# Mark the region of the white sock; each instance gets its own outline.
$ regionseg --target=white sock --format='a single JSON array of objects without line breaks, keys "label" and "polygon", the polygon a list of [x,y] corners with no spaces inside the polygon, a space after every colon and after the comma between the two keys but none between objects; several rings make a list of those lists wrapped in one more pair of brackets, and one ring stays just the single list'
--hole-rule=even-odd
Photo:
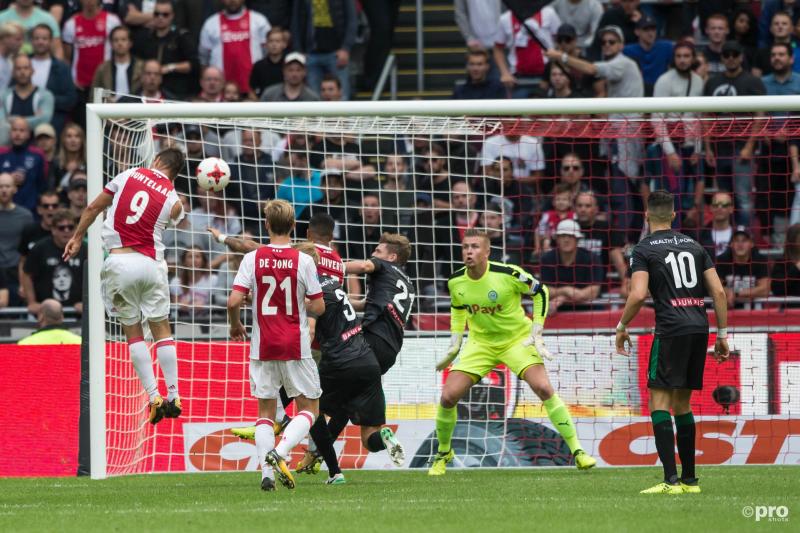
[{"label": "white sock", "polygon": [[314,421],[314,415],[307,411],[301,411],[295,416],[287,427],[283,432],[281,441],[275,448],[279,455],[284,459],[288,458],[291,451],[309,432],[310,428]]},{"label": "white sock", "polygon": [[178,385],[177,354],[174,339],[170,337],[156,341],[156,351],[157,357],[167,388],[167,400],[171,401],[178,396]]},{"label": "white sock", "polygon": [[131,360],[141,383],[148,395],[151,402],[158,394],[157,382],[153,370],[153,366],[151,356],[147,345],[142,338],[134,338],[129,343],[129,349]]},{"label": "white sock", "polygon": [[255,438],[257,454],[262,470],[262,480],[266,477],[274,478],[272,469],[269,464],[265,461],[266,454],[274,448],[274,439],[273,421],[267,418],[259,418],[256,422]]}]

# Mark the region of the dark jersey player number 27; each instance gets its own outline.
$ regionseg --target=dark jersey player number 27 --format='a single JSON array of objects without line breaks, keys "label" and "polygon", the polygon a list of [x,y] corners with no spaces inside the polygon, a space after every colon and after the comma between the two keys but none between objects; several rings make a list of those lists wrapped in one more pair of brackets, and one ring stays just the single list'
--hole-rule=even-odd
[{"label": "dark jersey player number 27", "polygon": [[703,275],[705,271],[714,267],[711,258],[702,246],[686,235],[670,230],[661,230],[651,234],[635,246],[631,259],[631,272],[645,271],[649,273],[648,287],[655,306],[656,326],[648,374],[650,387],[701,389],[708,337],[708,319],[705,307],[706,288]]},{"label": "dark jersey player number 27", "polygon": [[394,363],[403,343],[405,326],[410,316],[416,295],[411,280],[401,267],[391,262],[374,257],[369,259],[375,266],[374,271],[367,277],[368,287],[362,323],[364,333],[380,364],[382,373],[386,372]]}]

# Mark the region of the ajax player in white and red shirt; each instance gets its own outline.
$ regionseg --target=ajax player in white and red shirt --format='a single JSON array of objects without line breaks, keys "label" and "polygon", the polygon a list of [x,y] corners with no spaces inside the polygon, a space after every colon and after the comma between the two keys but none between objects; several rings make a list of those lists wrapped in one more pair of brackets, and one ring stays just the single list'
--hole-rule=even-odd
[{"label": "ajax player in white and red shirt", "polygon": [[226,81],[236,81],[242,94],[250,92],[249,78],[253,65],[264,56],[264,48],[271,25],[265,16],[244,6],[244,0],[223,0],[224,9],[208,18],[204,23],[200,33],[198,51],[201,64],[214,66],[223,70]]},{"label": "ajax player in white and red shirt", "polygon": [[[252,292],[253,325],[250,346],[250,380],[251,394],[258,399],[259,417],[256,423],[255,439],[258,456],[262,463],[262,490],[274,490],[273,470],[279,481],[288,488],[294,488],[294,479],[285,462],[291,451],[308,433],[318,414],[318,400],[321,395],[319,375],[311,353],[311,340],[306,309],[317,317],[324,312],[325,306],[313,258],[291,247],[290,235],[295,225],[294,209],[287,201],[273,199],[265,206],[266,224],[271,243],[246,254],[241,263],[227,304],[231,339],[245,341],[246,333],[240,318],[240,310],[248,293]],[[280,387],[296,402],[299,412],[284,430],[279,444],[274,446],[275,437],[273,429]]]},{"label": "ajax player in white and red shirt", "polygon": [[110,59],[112,54],[110,36],[112,30],[121,25],[120,19],[112,13],[102,10],[100,0],[80,0],[82,10],[67,20],[62,31],[62,37],[65,47],[65,55],[67,63],[71,63],[71,70],[73,81],[79,89],[88,89],[92,82],[96,69],[105,61]]},{"label": "ajax player in white and red shirt", "polygon": [[[67,244],[64,253],[65,260],[75,256],[80,249],[85,233],[98,215],[108,208],[102,231],[103,246],[108,253],[101,272],[102,296],[108,315],[118,319],[127,338],[131,360],[142,384],[149,397],[149,421],[154,425],[164,417],[178,418],[182,408],[178,393],[177,354],[168,319],[170,304],[170,298],[162,235],[167,224],[177,224],[184,216],[182,204],[173,188],[173,181],[185,164],[183,152],[171,148],[161,151],[155,158],[152,168],[134,168],[117,175],[84,211],[74,235]],[[167,387],[168,395],[166,403],[159,393],[149,350],[144,338],[141,320],[147,320],[155,342],[157,356]]]}]

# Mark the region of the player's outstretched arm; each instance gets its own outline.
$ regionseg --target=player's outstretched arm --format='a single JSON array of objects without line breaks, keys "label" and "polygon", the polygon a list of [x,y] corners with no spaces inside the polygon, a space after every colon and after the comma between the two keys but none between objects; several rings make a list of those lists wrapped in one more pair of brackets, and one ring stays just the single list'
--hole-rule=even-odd
[{"label": "player's outstretched arm", "polygon": [[352,261],[348,261],[344,263],[345,267],[345,272],[348,274],[367,274],[371,273],[375,271],[375,265],[372,261],[368,260],[356,260]]},{"label": "player's outstretched arm", "polygon": [[227,304],[227,310],[230,329],[230,336],[232,340],[239,341],[246,341],[246,330],[241,322],[240,313],[241,306],[244,302],[246,295],[240,291],[235,289],[231,291]]},{"label": "player's outstretched arm", "polygon": [[105,192],[101,192],[89,206],[84,210],[74,234],[65,247],[63,255],[63,260],[68,260],[75,257],[80,250],[84,236],[91,225],[102,212],[112,204],[113,200],[113,196]]},{"label": "player's outstretched arm", "polygon": [[230,236],[222,234],[218,229],[208,227],[207,229],[217,241],[227,246],[231,251],[239,253],[247,253],[255,250],[263,246],[255,241],[250,239],[244,239],[237,237]]},{"label": "player's outstretched arm", "polygon": [[704,271],[704,282],[708,293],[712,298],[715,311],[717,326],[717,335],[715,345],[715,358],[718,362],[722,362],[728,359],[729,355],[729,347],[727,341],[727,297],[723,286],[714,267]]},{"label": "player's outstretched arm", "polygon": [[639,312],[647,297],[649,279],[649,275],[647,271],[637,271],[632,274],[630,292],[628,296],[622,316],[616,328],[616,349],[618,354],[629,356],[631,343],[630,336],[627,330],[627,326]]}]

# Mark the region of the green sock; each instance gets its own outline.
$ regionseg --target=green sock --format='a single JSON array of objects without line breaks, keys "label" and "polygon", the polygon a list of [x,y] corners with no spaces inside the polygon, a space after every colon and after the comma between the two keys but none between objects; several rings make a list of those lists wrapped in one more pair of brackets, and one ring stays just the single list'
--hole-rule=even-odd
[{"label": "green sock", "polygon": [[451,440],[457,420],[457,411],[456,407],[448,408],[439,405],[437,410],[436,419],[436,433],[439,444],[438,449],[439,453],[445,453],[449,451],[451,447]]},{"label": "green sock", "polygon": [[577,436],[577,433],[568,410],[564,403],[557,394],[553,394],[553,396],[543,402],[543,404],[548,414],[549,419],[565,441],[570,449],[572,453],[582,448]]}]

